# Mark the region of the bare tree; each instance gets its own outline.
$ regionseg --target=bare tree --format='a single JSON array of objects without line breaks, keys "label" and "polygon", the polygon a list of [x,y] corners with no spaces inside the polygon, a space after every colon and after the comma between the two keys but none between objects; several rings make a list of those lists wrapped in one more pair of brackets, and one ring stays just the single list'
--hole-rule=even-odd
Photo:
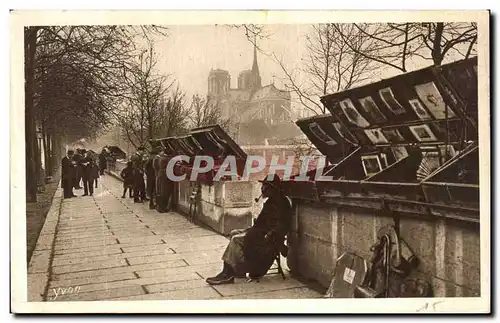
[{"label": "bare tree", "polygon": [[212,99],[209,97],[204,98],[197,94],[194,94],[192,98],[190,109],[190,120],[193,127],[199,127],[217,124],[227,131],[230,128],[231,122],[230,118],[223,118],[221,112],[220,102],[216,99]]},{"label": "bare tree", "polygon": [[190,113],[189,109],[186,104],[185,94],[178,85],[169,92],[166,99],[161,101],[157,120],[159,121],[157,137],[167,137],[181,135],[188,132],[189,115]]},{"label": "bare tree", "polygon": [[157,60],[153,43],[149,42],[148,48],[140,52],[137,62],[130,67],[124,74],[125,85],[127,86],[123,108],[118,110],[115,116],[130,143],[135,147],[143,146],[148,140],[153,138],[160,129],[162,123],[158,119],[164,107],[162,100],[167,92],[173,84],[168,77],[157,73],[156,69],[157,65]]},{"label": "bare tree", "polygon": [[111,117],[111,111],[116,107],[122,92],[121,80],[122,70],[128,68],[128,63],[135,55],[135,40],[139,35],[148,37],[148,33],[165,33],[165,28],[153,26],[146,27],[142,26],[32,26],[25,28],[25,103],[27,186],[27,201],[36,201],[36,181],[38,177],[37,171],[40,165],[40,148],[37,143],[35,123],[40,123],[46,153],[54,160],[60,157],[62,144],[74,141],[76,138],[91,137],[107,124]]},{"label": "bare tree", "polygon": [[269,30],[265,25],[253,24],[242,24],[240,25],[229,25],[230,28],[238,29],[243,31],[248,41],[252,43],[259,51],[263,51],[259,46],[259,40],[269,39],[272,35]]},{"label": "bare tree", "polygon": [[356,42],[352,41],[344,31],[341,25],[335,25],[336,30],[352,51],[368,59],[403,72],[408,72],[408,61],[414,57],[418,57],[432,61],[434,65],[440,65],[449,53],[456,52],[463,58],[467,58],[475,53],[477,40],[477,27],[475,23],[454,23],[432,22],[434,23],[370,24],[351,24],[363,37],[363,46],[359,47]]},{"label": "bare tree", "polygon": [[[373,70],[372,61],[354,51],[351,47],[360,49],[363,45],[364,36],[356,29],[349,25],[327,24],[313,25],[313,31],[307,37],[307,53],[302,67],[295,71],[288,69],[282,59],[273,53],[275,61],[279,64],[284,75],[285,86],[294,94],[301,106],[316,114],[326,114],[326,108],[319,102],[320,96],[348,89],[367,80]],[[346,39],[350,41],[350,46],[346,44]],[[342,36],[337,30],[343,31]]]}]

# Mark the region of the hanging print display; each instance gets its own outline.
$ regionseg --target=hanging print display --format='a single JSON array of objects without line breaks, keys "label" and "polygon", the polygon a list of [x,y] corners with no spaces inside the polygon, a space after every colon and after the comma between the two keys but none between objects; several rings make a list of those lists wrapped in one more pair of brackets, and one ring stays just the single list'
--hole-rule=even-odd
[{"label": "hanging print display", "polygon": [[395,98],[393,93],[390,87],[383,89],[379,90],[379,94],[382,100],[385,104],[394,114],[399,115],[406,113],[404,109]]},{"label": "hanging print display", "polygon": [[355,142],[357,141],[353,135],[346,130],[339,122],[335,122],[333,123],[332,123],[334,127],[338,133],[340,137],[344,138],[346,140],[351,142]]},{"label": "hanging print display", "polygon": [[396,147],[392,147],[391,150],[393,154],[396,161],[402,160],[403,159],[409,156],[409,154],[406,148],[402,146],[398,146]]},{"label": "hanging print display", "polygon": [[382,132],[385,137],[391,142],[396,143],[404,142],[405,140],[401,133],[396,129],[383,129]]},{"label": "hanging print display", "polygon": [[433,133],[432,132],[428,125],[419,125],[417,126],[410,126],[409,128],[410,130],[417,139],[418,141],[423,142],[428,142],[437,141],[437,139]]},{"label": "hanging print display", "polygon": [[436,119],[446,119],[446,111],[448,111],[448,118],[451,118],[455,116],[455,113],[448,107],[446,105],[442,96],[433,81],[427,83],[415,86],[416,93],[431,113]]},{"label": "hanging print display", "polygon": [[366,114],[370,116],[371,119],[378,123],[384,122],[388,120],[387,119],[381,112],[371,96],[369,96],[358,100],[360,101],[359,102]]},{"label": "hanging print display", "polygon": [[380,128],[376,128],[378,129],[371,129],[365,130],[365,133],[372,142],[374,144],[387,144],[388,142],[387,138],[385,137]]},{"label": "hanging print display", "polygon": [[340,106],[347,118],[351,123],[355,124],[360,127],[365,128],[369,126],[370,125],[366,119],[357,111],[352,102],[350,99],[346,99],[340,102]]},{"label": "hanging print display", "polygon": [[364,171],[366,175],[367,176],[371,176],[381,171],[382,167],[379,156],[377,155],[372,155],[370,156],[362,156],[361,158]]},{"label": "hanging print display", "polygon": [[421,120],[426,120],[431,119],[431,117],[422,105],[420,101],[417,99],[411,99],[413,100],[409,100],[409,103],[412,108],[417,115]]},{"label": "hanging print display", "polygon": [[328,145],[332,145],[332,146],[337,144],[337,142],[328,135],[316,122],[314,122],[309,124],[309,128],[314,135],[320,140],[326,144]]}]

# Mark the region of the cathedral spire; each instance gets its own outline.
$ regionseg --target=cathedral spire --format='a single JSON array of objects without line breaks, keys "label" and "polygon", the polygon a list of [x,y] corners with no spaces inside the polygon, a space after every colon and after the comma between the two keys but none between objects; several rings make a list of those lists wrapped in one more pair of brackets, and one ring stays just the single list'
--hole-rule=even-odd
[{"label": "cathedral spire", "polygon": [[261,87],[261,79],[259,71],[259,69],[257,61],[257,55],[256,36],[254,39],[254,53],[252,69],[253,88],[256,89]]}]

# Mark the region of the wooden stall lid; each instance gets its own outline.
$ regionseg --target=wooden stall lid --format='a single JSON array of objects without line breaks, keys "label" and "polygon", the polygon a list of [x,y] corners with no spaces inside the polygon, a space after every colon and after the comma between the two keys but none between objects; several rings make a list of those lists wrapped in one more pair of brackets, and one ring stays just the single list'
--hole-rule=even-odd
[{"label": "wooden stall lid", "polygon": [[344,91],[324,96],[320,99],[326,108],[334,115],[351,131],[361,145],[375,145],[410,143],[445,143],[462,142],[466,140],[477,140],[477,57],[454,62],[438,67],[431,66]]},{"label": "wooden stall lid", "polygon": [[240,160],[246,160],[247,155],[237,143],[218,125],[211,125],[207,126],[195,128],[190,131],[190,135],[198,141],[206,154],[218,155],[220,150],[220,155],[224,157],[233,156]]},{"label": "wooden stall lid", "polygon": [[348,155],[357,148],[358,144],[357,140],[349,131],[336,117],[331,114],[326,114],[296,120],[296,124],[311,142],[321,153],[327,157],[331,163],[334,163]]}]

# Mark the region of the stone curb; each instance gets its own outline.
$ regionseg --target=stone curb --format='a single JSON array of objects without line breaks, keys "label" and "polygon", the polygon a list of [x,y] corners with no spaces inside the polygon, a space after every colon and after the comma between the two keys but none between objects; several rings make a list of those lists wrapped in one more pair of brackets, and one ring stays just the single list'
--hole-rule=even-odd
[{"label": "stone curb", "polygon": [[62,190],[60,186],[61,182],[59,180],[58,187],[54,194],[50,208],[45,219],[45,221],[39,236],[28,267],[28,302],[39,302],[44,301],[44,297],[50,274],[50,268],[53,252],[53,248],[62,200]]}]

